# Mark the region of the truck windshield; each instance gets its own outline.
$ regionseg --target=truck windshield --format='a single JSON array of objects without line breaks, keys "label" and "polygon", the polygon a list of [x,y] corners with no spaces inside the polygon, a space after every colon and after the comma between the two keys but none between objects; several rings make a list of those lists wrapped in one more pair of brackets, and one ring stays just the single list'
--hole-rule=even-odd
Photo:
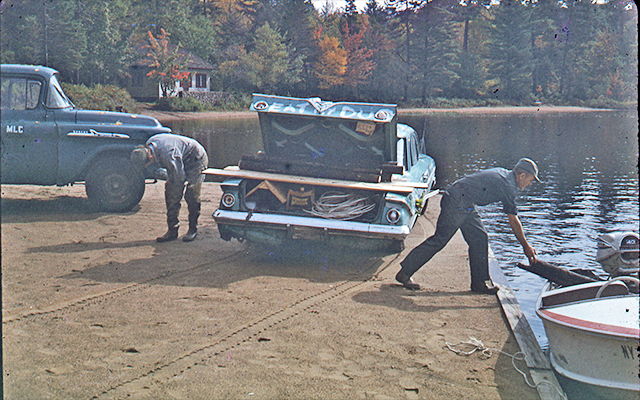
[{"label": "truck windshield", "polygon": [[48,108],[65,108],[73,106],[71,102],[64,93],[55,75],[51,79],[49,85],[49,91],[47,100],[47,104],[46,104]]}]

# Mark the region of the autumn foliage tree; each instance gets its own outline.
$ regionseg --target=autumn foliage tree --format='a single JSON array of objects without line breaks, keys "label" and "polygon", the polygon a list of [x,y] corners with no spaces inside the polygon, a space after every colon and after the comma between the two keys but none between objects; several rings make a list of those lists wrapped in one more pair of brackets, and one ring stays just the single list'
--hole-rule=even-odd
[{"label": "autumn foliage tree", "polygon": [[344,76],[344,84],[349,87],[356,90],[360,85],[364,84],[375,68],[376,64],[372,59],[374,51],[366,47],[363,43],[363,37],[368,28],[368,25],[363,24],[359,32],[353,33],[350,31],[348,21],[344,27],[343,39],[344,47],[346,54],[346,68]]},{"label": "autumn foliage tree", "polygon": [[319,81],[319,88],[326,89],[342,84],[344,81],[344,75],[347,69],[347,52],[340,45],[338,38],[324,34],[321,29],[316,29],[314,33],[314,37],[316,41],[318,49],[318,57],[314,67],[315,74]]},{"label": "autumn foliage tree", "polygon": [[[40,64],[56,68],[65,83],[132,85],[131,70],[147,52],[151,75],[167,95],[175,90],[174,81],[187,76],[182,55],[191,54],[213,65],[210,89],[249,94],[256,90],[300,97],[322,96],[326,98],[425,105],[450,104],[524,104],[536,101],[559,105],[585,105],[612,108],[636,106],[638,95],[638,13],[636,4],[629,0],[514,1],[468,0],[346,0],[340,9],[332,1],[286,0],[129,0],[92,1],[80,0],[0,0],[0,59],[3,63]],[[141,50],[140,38],[149,46]]]},{"label": "autumn foliage tree", "polygon": [[179,54],[180,46],[170,46],[168,39],[170,35],[161,28],[161,33],[155,38],[151,32],[148,32],[149,44],[144,46],[148,50],[147,55],[147,65],[153,69],[146,75],[159,83],[163,97],[167,97],[173,95],[176,89],[175,82],[187,79],[190,74],[186,71],[188,59],[185,55]]}]

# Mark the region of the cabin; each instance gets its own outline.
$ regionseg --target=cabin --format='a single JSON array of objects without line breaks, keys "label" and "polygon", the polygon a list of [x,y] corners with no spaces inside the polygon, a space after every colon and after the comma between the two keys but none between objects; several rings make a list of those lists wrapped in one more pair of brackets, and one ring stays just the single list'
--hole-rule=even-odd
[{"label": "cabin", "polygon": [[[153,79],[146,75],[153,69],[148,66],[146,58],[147,51],[143,44],[134,47],[135,52],[139,55],[139,58],[129,65],[129,76],[124,83],[124,86],[134,99],[141,101],[155,101],[162,97],[162,92],[159,84]],[[214,68],[213,65],[183,48],[179,48],[178,52],[179,56],[187,59],[186,70],[190,73],[189,80],[185,82],[175,81],[174,96],[195,95],[199,97],[208,95],[211,90],[211,72]],[[175,51],[175,45],[169,44],[169,51]]]}]

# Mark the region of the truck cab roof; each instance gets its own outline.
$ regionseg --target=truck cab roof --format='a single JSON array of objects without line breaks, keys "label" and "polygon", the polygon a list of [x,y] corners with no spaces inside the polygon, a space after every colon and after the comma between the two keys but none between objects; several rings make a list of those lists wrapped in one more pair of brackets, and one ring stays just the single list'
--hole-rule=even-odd
[{"label": "truck cab roof", "polygon": [[58,72],[54,69],[47,67],[35,65],[4,64],[0,66],[2,73],[25,74],[31,74],[36,73],[48,79],[53,75],[58,74]]}]

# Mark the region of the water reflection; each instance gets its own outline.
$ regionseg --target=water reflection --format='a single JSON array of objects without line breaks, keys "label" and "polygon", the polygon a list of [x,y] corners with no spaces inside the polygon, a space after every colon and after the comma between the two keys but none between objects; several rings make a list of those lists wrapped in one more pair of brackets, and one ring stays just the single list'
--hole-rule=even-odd
[{"label": "water reflection", "polygon": [[[522,157],[530,157],[538,162],[544,184],[536,184],[520,194],[519,213],[528,239],[538,252],[540,258],[555,265],[586,268],[603,273],[595,261],[598,234],[624,230],[639,231],[638,184],[638,127],[637,112],[603,111],[604,112],[515,115],[468,115],[453,113],[401,116],[400,121],[414,127],[420,134],[424,132],[427,151],[436,161],[438,186],[442,188],[468,173],[495,166],[510,168]],[[256,153],[262,146],[257,117],[243,118],[170,122],[173,131],[197,138],[206,147],[213,167],[235,166],[243,153]],[[542,327],[533,310],[536,297],[544,282],[541,278],[515,267],[516,262],[526,262],[520,246],[511,231],[500,204],[495,204],[480,209],[490,235],[492,249],[503,268],[540,342],[546,344]]]},{"label": "water reflection", "polygon": [[259,125],[257,116],[245,118],[205,119],[193,120],[180,120],[168,122],[164,125],[171,127],[175,133],[195,138],[206,148],[210,162],[210,167],[221,168],[231,165],[237,165],[243,154],[254,154],[263,148]]},{"label": "water reflection", "polygon": [[[605,274],[594,260],[597,247],[596,237],[602,233],[624,230],[638,231],[638,126],[636,113],[616,112],[522,116],[433,116],[426,131],[427,141],[437,160],[440,186],[445,186],[461,176],[482,168],[497,166],[509,167],[523,155],[538,161],[544,185],[537,184],[521,194],[519,202],[519,213],[529,240],[537,250],[541,259],[561,266],[591,269],[600,274]],[[518,262],[526,262],[520,246],[512,233],[499,205],[490,205],[481,210],[488,229],[492,248],[505,272],[541,344],[546,345],[543,328],[534,311],[535,300],[544,282],[541,278],[513,266]],[[420,125],[420,120],[406,121],[415,127]]]}]

